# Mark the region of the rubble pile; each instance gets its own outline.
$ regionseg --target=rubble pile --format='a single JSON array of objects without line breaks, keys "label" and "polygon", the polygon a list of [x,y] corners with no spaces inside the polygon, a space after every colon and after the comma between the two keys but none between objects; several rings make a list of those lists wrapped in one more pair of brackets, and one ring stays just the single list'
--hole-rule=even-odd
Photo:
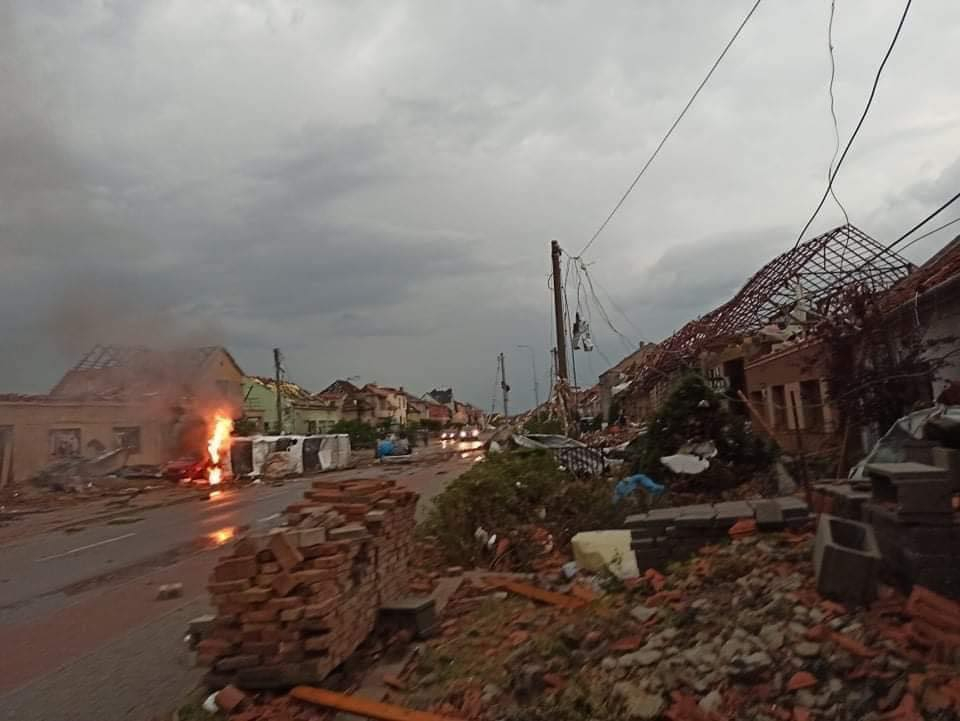
[{"label": "rubble pile", "polygon": [[[624,582],[594,577],[566,581],[561,574],[541,575],[538,582],[555,590],[537,602],[518,594],[521,584],[505,583],[492,576],[464,585],[448,606],[439,637],[428,642],[412,668],[392,686],[394,702],[459,718],[536,721],[540,719],[714,721],[734,718],[761,721],[804,721],[810,719],[886,721],[958,718],[960,700],[960,605],[918,586],[909,600],[884,585],[869,609],[853,609],[818,595],[814,588],[811,535],[788,532],[757,535],[755,531],[728,544],[702,547],[698,555],[662,574],[650,568],[642,578]],[[557,604],[556,592],[571,602]]]},{"label": "rubble pile", "polygon": [[397,487],[394,481],[370,480],[348,482],[316,480],[303,501],[291,505],[286,512],[286,526],[238,540],[231,555],[219,561],[207,586],[217,613],[197,647],[197,664],[210,667],[206,683],[216,689],[231,683],[250,690],[319,682],[355,651],[373,629],[380,606],[407,593],[417,494]]}]

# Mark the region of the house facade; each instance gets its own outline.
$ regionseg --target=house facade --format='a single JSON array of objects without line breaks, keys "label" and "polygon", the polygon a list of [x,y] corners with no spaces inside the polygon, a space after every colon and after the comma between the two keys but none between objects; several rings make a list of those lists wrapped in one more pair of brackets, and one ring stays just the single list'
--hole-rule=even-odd
[{"label": "house facade", "polygon": [[96,346],[62,377],[48,395],[0,395],[0,485],[30,479],[53,462],[71,458],[94,458],[108,451],[123,449],[128,464],[159,464],[181,455],[202,454],[208,421],[215,413],[225,413],[235,418],[241,415],[243,373],[230,354],[222,346],[161,351],[139,347]]},{"label": "house facade", "polygon": [[309,435],[328,432],[343,416],[344,396],[333,393],[314,394],[298,384],[284,380],[279,383],[282,419],[277,419],[277,384],[275,379],[258,376],[248,376],[244,383],[244,405],[245,415],[255,432],[280,434],[285,433]]}]

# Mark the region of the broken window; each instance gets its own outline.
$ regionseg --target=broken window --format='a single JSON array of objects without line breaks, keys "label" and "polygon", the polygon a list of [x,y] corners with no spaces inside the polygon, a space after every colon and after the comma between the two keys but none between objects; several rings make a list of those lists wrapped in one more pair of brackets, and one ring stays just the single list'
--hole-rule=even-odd
[{"label": "broken window", "polygon": [[69,429],[54,429],[49,432],[49,445],[50,455],[57,458],[77,457],[81,455],[81,431],[77,428]]},{"label": "broken window", "polygon": [[293,438],[279,438],[275,443],[275,452],[280,452],[285,451],[295,444],[296,440]]},{"label": "broken window", "polygon": [[757,413],[769,424],[770,420],[766,405],[764,402],[762,391],[752,391],[750,394],[750,398],[751,404]]},{"label": "broken window", "polygon": [[312,435],[317,433],[317,422],[313,420],[306,421],[307,433],[308,434]]},{"label": "broken window", "polygon": [[141,448],[140,427],[115,427],[113,430],[117,447],[129,449],[132,452],[136,453],[140,452]]},{"label": "broken window", "polygon": [[819,380],[809,380],[800,382],[800,397],[803,413],[803,425],[806,430],[824,430],[824,420],[823,397]]},{"label": "broken window", "polygon": [[784,385],[772,386],[773,421],[775,429],[784,429],[788,427],[787,414],[787,403]]}]

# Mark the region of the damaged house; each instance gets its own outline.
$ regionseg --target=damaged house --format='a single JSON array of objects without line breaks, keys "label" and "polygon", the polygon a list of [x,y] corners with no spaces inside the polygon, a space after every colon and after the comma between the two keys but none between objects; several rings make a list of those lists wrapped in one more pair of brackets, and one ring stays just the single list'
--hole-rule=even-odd
[{"label": "damaged house", "polygon": [[216,410],[238,417],[242,406],[242,371],[227,349],[217,346],[168,350],[118,346],[96,346],[79,360],[46,395],[0,394],[0,485],[29,480],[53,462],[71,458],[94,458],[114,449],[121,451],[122,461],[131,464],[158,464],[203,450],[206,437],[206,418]]},{"label": "damaged house", "polygon": [[835,443],[843,422],[828,392],[833,350],[816,331],[826,322],[847,312],[841,300],[851,287],[878,297],[909,278],[913,265],[852,225],[844,225],[805,242],[775,258],[753,275],[730,301],[687,324],[651,351],[628,373],[617,374],[608,382],[629,383],[629,388],[621,393],[625,411],[638,421],[654,413],[677,377],[685,371],[701,372],[713,388],[725,396],[731,410],[751,417],[756,429],[775,439],[785,450],[796,450],[799,444],[808,452],[826,452]]}]

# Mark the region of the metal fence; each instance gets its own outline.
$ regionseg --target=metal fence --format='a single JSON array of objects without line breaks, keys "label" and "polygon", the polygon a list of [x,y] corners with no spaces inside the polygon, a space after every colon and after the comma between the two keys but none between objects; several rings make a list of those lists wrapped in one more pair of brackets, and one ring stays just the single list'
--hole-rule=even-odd
[{"label": "metal fence", "polygon": [[551,449],[558,464],[578,476],[593,476],[605,474],[609,467],[606,458],[601,449],[588,447],[563,447]]}]

